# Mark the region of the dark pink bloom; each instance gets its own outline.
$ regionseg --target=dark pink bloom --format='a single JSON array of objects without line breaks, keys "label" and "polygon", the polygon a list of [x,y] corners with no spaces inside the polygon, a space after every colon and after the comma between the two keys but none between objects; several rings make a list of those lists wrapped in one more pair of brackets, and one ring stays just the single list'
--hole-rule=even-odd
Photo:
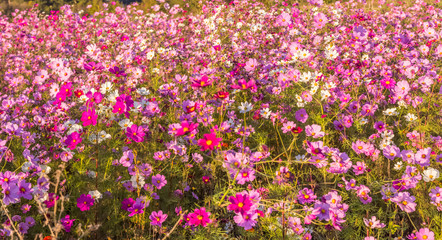
[{"label": "dark pink bloom", "polygon": [[239,81],[238,79],[238,84],[231,85],[231,88],[234,89],[246,90],[247,89],[256,87],[256,84],[254,80],[251,80],[247,82],[245,79],[240,79]]},{"label": "dark pink bloom", "polygon": [[208,223],[211,223],[211,219],[209,219],[210,213],[205,211],[207,210],[203,207],[199,209],[195,209],[195,210],[193,213],[189,214],[190,222],[191,225],[197,226],[201,225],[204,227],[206,227]]},{"label": "dark pink bloom", "polygon": [[85,95],[89,98],[86,104],[89,107],[93,107],[95,103],[98,104],[102,101],[103,97],[103,96],[100,92],[96,92],[92,94],[92,92],[90,91]]},{"label": "dark pink bloom", "polygon": [[86,211],[90,209],[90,207],[94,205],[94,200],[91,195],[87,194],[82,194],[77,200],[77,206],[80,210],[81,211]]},{"label": "dark pink bloom", "polygon": [[190,85],[193,87],[199,88],[204,87],[210,85],[211,85],[213,80],[209,79],[207,75],[204,75],[201,79],[193,80],[193,83]]},{"label": "dark pink bloom", "polygon": [[63,84],[60,88],[60,93],[63,93],[66,97],[70,97],[72,94],[72,83],[70,82],[68,83]]},{"label": "dark pink bloom", "polygon": [[97,114],[96,116],[95,109],[90,109],[82,113],[81,121],[83,122],[83,126],[85,127],[91,125],[95,126],[97,124],[97,120],[98,116]]},{"label": "dark pink bloom", "polygon": [[127,128],[126,131],[127,131],[126,134],[127,137],[135,141],[136,142],[143,142],[144,140],[144,135],[145,137],[144,129],[140,126],[138,126],[134,124],[132,126]]},{"label": "dark pink bloom", "polygon": [[208,134],[204,134],[203,138],[198,140],[198,145],[202,146],[201,147],[201,151],[206,151],[207,149],[214,150],[214,147],[217,146],[222,139],[223,138],[216,138],[216,134],[215,133],[212,133]]},{"label": "dark pink bloom", "polygon": [[176,136],[181,136],[191,132],[197,128],[198,127],[198,123],[195,124],[191,122],[183,121],[181,124],[181,128],[177,130]]},{"label": "dark pink bloom", "polygon": [[251,208],[253,204],[250,198],[247,194],[236,194],[236,196],[231,196],[230,195],[229,200],[231,203],[228,207],[227,209],[236,213],[240,213],[244,214],[248,212]]},{"label": "dark pink bloom", "polygon": [[128,211],[128,209],[132,207],[135,203],[135,200],[131,198],[127,198],[125,199],[120,203],[122,204],[121,208],[124,210]]},{"label": "dark pink bloom", "polygon": [[125,111],[126,106],[125,105],[123,102],[119,101],[118,102],[117,101],[113,107],[113,108],[112,112],[114,113],[123,114]]},{"label": "dark pink bloom", "polygon": [[73,221],[74,223],[75,219],[70,219],[70,215],[66,215],[64,218],[60,219],[60,221],[62,225],[66,232],[70,232],[71,229],[73,225]]},{"label": "dark pink bloom", "polygon": [[65,143],[69,149],[73,150],[78,144],[82,142],[82,138],[81,138],[79,133],[78,132],[74,132],[70,134],[65,141]]}]

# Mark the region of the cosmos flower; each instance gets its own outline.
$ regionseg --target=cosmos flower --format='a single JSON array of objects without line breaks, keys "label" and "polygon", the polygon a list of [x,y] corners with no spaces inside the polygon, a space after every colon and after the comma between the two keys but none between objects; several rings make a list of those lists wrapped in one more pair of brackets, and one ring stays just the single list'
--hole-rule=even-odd
[{"label": "cosmos flower", "polygon": [[410,193],[408,192],[398,192],[397,195],[392,198],[391,197],[391,201],[396,203],[400,208],[402,210],[408,213],[414,212],[417,204],[413,201],[415,201],[415,197],[410,195]]},{"label": "cosmos flower", "polygon": [[88,109],[88,110],[82,113],[81,121],[83,122],[83,126],[85,127],[91,125],[95,126],[97,124],[97,120],[98,116],[97,114],[96,116],[95,109],[91,108],[93,109]]},{"label": "cosmos flower", "polygon": [[153,211],[149,217],[150,221],[151,220],[150,224],[153,226],[161,226],[163,222],[167,219],[168,215],[166,214],[162,214],[164,213],[160,210],[161,211]]},{"label": "cosmos flower", "polygon": [[139,126],[135,125],[137,124],[132,124],[130,128],[129,126],[126,130],[126,136],[136,142],[142,142],[144,141],[145,131],[143,127]]},{"label": "cosmos flower", "polygon": [[158,188],[156,189],[160,189],[167,184],[167,181],[164,175],[158,174],[154,176],[152,176],[152,184]]},{"label": "cosmos flower", "polygon": [[82,138],[81,138],[79,133],[78,132],[74,132],[70,134],[65,141],[65,143],[69,149],[74,150],[78,144],[82,142]]},{"label": "cosmos flower", "polygon": [[198,145],[201,146],[201,151],[205,151],[209,149],[213,151],[215,147],[217,147],[222,138],[217,138],[215,133],[211,133],[209,134],[204,134],[202,139],[199,139],[198,141]]},{"label": "cosmos flower", "polygon": [[208,213],[204,207],[199,208],[201,209],[195,209],[194,212],[189,214],[190,221],[188,222],[192,225],[196,227],[200,225],[204,227],[206,227],[208,223],[210,223],[213,221],[208,217],[212,214],[209,212]]},{"label": "cosmos flower", "polygon": [[85,211],[90,210],[90,207],[94,205],[94,199],[88,194],[83,194],[78,198],[77,199],[77,206],[80,210],[81,211]]}]

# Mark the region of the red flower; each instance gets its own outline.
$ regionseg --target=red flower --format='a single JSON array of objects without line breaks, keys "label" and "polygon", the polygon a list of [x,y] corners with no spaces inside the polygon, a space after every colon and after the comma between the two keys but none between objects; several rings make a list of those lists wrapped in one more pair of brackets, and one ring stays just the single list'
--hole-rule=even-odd
[{"label": "red flower", "polygon": [[214,98],[219,99],[224,99],[228,97],[229,96],[229,92],[224,91],[221,91],[217,92],[214,96]]},{"label": "red flower", "polygon": [[77,98],[81,97],[84,93],[83,92],[82,90],[76,90],[74,93]]},{"label": "red flower", "polygon": [[298,126],[299,127],[292,128],[292,130],[291,130],[294,134],[298,134],[302,132],[304,130],[302,128]]}]

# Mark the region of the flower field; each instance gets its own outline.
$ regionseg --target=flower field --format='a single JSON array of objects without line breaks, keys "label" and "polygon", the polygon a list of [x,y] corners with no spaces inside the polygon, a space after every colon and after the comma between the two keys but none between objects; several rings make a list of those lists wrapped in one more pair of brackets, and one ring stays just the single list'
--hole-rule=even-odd
[{"label": "flower field", "polygon": [[105,3],[100,10],[92,14],[77,12],[69,4],[49,13],[40,12],[37,7],[0,16],[0,184],[1,188],[0,239],[353,239],[357,240],[392,239],[442,240],[442,74],[442,8],[435,3],[415,2],[408,4],[380,2],[382,7],[349,1],[324,5],[322,0],[311,0],[305,5],[278,3],[270,6],[254,1],[236,0],[229,4],[223,1],[204,1],[199,12],[188,12],[188,6],[170,5],[162,0],[147,11],[139,9],[137,3],[124,7]]}]

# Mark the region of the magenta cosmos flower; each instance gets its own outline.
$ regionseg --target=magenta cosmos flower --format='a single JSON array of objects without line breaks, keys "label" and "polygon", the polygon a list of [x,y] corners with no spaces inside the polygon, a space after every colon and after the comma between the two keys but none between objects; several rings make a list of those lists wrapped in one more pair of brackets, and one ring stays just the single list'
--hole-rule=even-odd
[{"label": "magenta cosmos flower", "polygon": [[163,222],[167,219],[168,215],[167,214],[163,214],[163,213],[161,210],[157,212],[153,211],[150,216],[149,219],[151,220],[150,224],[154,226],[161,226]]},{"label": "magenta cosmos flower", "polygon": [[236,213],[242,213],[242,214],[246,213],[250,210],[253,205],[253,204],[250,198],[247,194],[236,194],[236,196],[230,196],[228,200],[232,203],[228,206],[228,210],[233,211]]},{"label": "magenta cosmos flower", "polygon": [[94,200],[91,195],[87,194],[82,194],[77,200],[77,206],[80,210],[81,211],[86,211],[90,209],[90,207],[94,205]]},{"label": "magenta cosmos flower", "polygon": [[198,127],[198,123],[195,124],[191,122],[186,121],[182,121],[184,122],[181,122],[181,128],[177,130],[176,136],[181,136],[191,132],[197,128]]},{"label": "magenta cosmos flower", "polygon": [[238,79],[238,84],[235,84],[231,85],[231,88],[234,89],[245,90],[250,88],[251,89],[255,88],[256,86],[256,84],[254,80],[251,80],[247,82],[245,79],[240,79],[239,81]]},{"label": "magenta cosmos flower", "polygon": [[206,227],[208,223],[211,223],[211,221],[209,218],[209,217],[211,213],[205,211],[207,210],[203,207],[199,209],[195,209],[195,210],[193,213],[189,214],[190,222],[191,225],[197,226],[201,225],[204,227]]},{"label": "magenta cosmos flower", "polygon": [[300,190],[297,197],[298,197],[298,202],[301,204],[309,203],[313,203],[317,197],[311,189],[305,188],[301,190]]},{"label": "magenta cosmos flower", "polygon": [[214,147],[217,146],[222,139],[223,138],[216,138],[216,134],[215,133],[212,133],[208,134],[204,134],[203,138],[198,140],[198,145],[202,146],[201,147],[201,151],[206,151],[207,149],[214,150]]},{"label": "magenta cosmos flower", "polygon": [[95,126],[97,124],[97,120],[98,116],[97,114],[96,116],[95,109],[90,109],[82,113],[81,121],[83,122],[83,126],[85,127],[91,125]]},{"label": "magenta cosmos flower", "polygon": [[212,80],[207,77],[209,76],[205,75],[200,79],[194,80],[192,84],[190,85],[193,87],[199,88],[207,86],[212,84]]},{"label": "magenta cosmos flower", "polygon": [[69,135],[65,141],[65,143],[69,149],[73,150],[78,144],[82,142],[82,138],[81,138],[79,133],[77,132],[73,132],[73,133]]},{"label": "magenta cosmos flower", "polygon": [[144,140],[144,135],[145,137],[144,129],[140,126],[138,126],[134,124],[132,126],[127,128],[126,136],[136,142],[143,142]]}]

